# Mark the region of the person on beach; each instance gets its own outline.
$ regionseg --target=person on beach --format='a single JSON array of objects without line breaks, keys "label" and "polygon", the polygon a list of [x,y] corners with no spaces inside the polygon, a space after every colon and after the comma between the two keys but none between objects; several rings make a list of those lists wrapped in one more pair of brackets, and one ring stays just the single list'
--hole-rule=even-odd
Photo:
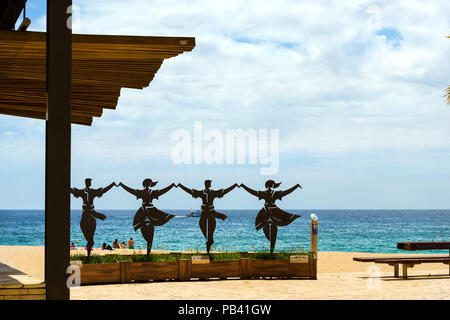
[{"label": "person on beach", "polygon": [[134,242],[133,238],[130,238],[129,242],[128,240],[128,249],[134,249]]},{"label": "person on beach", "polygon": [[216,224],[216,217],[224,221],[227,217],[227,216],[214,210],[214,206],[213,203],[215,198],[222,198],[226,194],[233,190],[235,187],[239,187],[237,183],[225,189],[213,190],[211,188],[211,180],[204,180],[205,190],[200,190],[190,189],[181,184],[177,185],[183,190],[189,194],[194,198],[202,198],[201,212],[199,221],[199,225],[202,232],[204,236],[207,240],[206,245],[208,255],[211,247],[214,242],[213,235],[215,230]]},{"label": "person on beach", "polygon": [[70,246],[70,250],[76,250],[76,248],[74,242],[72,242]]},{"label": "person on beach", "polygon": [[114,239],[116,240],[113,242],[113,248],[115,249],[119,249],[120,247],[118,239]]},{"label": "person on beach", "polygon": [[87,242],[86,248],[88,257],[90,257],[91,250],[94,245],[94,236],[96,228],[96,219],[104,220],[107,218],[104,214],[96,212],[94,209],[94,199],[97,197],[102,197],[102,195],[109,191],[113,186],[117,186],[114,181],[106,187],[97,189],[91,188],[92,179],[88,178],[85,181],[85,189],[70,188],[70,191],[76,198],[81,197],[83,201],[82,211],[83,209],[82,217],[80,223],[80,227],[85,238],[86,238]]},{"label": "person on beach", "polygon": [[107,243],[103,243],[102,248],[102,250],[113,250],[111,246],[106,244]]},{"label": "person on beach", "polygon": [[128,192],[136,196],[137,199],[142,199],[142,204],[136,213],[133,222],[134,229],[136,232],[139,228],[143,236],[147,243],[147,255],[149,255],[151,250],[154,234],[154,226],[162,226],[175,216],[164,212],[156,208],[152,203],[153,199],[157,199],[175,186],[174,182],[165,188],[161,189],[150,189],[158,183],[157,181],[153,182],[152,179],[147,178],[142,182],[144,189],[133,189],[120,182],[119,185]]},{"label": "person on beach", "polygon": [[283,197],[291,193],[298,188],[302,188],[300,184],[298,184],[289,189],[282,191],[276,191],[272,188],[278,188],[282,182],[276,183],[272,180],[267,180],[265,184],[266,190],[262,191],[257,191],[250,188],[243,184],[239,185],[251,194],[255,196],[260,200],[265,200],[264,206],[257,215],[255,221],[255,226],[257,231],[262,228],[266,237],[270,242],[270,253],[273,253],[276,241],[278,227],[289,225],[291,222],[300,217],[299,215],[289,213],[282,210],[275,205],[275,200],[282,200]]}]

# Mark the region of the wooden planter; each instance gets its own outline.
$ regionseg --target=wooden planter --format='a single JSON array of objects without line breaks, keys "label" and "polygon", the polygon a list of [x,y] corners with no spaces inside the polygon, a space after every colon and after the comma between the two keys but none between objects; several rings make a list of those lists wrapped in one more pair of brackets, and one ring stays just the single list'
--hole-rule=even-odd
[{"label": "wooden planter", "polygon": [[81,267],[81,284],[122,283],[129,283],[134,281],[165,280],[169,280],[188,281],[192,279],[225,279],[229,278],[254,279],[269,277],[284,278],[298,278],[317,279],[317,259],[309,259],[307,263],[292,263],[288,260],[268,260],[258,259],[242,258],[239,260],[231,260],[211,261],[206,264],[192,264],[191,260],[187,259],[181,259],[177,261],[169,262],[127,262],[100,264],[86,264]]}]

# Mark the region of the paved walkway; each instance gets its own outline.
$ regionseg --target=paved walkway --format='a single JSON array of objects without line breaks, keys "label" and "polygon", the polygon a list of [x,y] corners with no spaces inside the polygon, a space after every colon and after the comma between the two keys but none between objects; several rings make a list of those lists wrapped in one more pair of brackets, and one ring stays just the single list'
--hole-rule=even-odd
[{"label": "paved walkway", "polygon": [[275,299],[297,300],[360,299],[378,300],[391,299],[439,299],[450,300],[450,278],[445,270],[429,270],[425,273],[421,270],[413,270],[409,279],[393,278],[392,272],[370,272],[332,273],[318,274],[318,280],[223,280],[179,282],[175,281],[85,286],[71,289],[71,299],[130,299],[134,300],[145,299],[177,300],[240,299]]}]

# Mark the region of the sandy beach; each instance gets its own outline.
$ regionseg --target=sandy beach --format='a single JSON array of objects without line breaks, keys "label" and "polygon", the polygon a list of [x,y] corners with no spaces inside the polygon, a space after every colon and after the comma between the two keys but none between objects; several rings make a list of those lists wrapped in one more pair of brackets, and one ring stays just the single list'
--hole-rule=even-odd
[{"label": "sandy beach", "polygon": [[[415,254],[381,254],[350,252],[319,252],[318,275],[318,280],[231,280],[221,281],[217,280],[205,281],[175,282],[155,282],[128,284],[85,286],[71,289],[71,299],[77,300],[82,299],[199,299],[339,299],[441,299],[450,300],[450,285],[449,266],[442,264],[429,264],[417,265],[412,269],[408,270],[409,279],[393,279],[393,267],[369,263],[354,262],[352,257],[377,255],[390,256],[410,256]],[[0,262],[22,271],[37,279],[44,279],[44,247],[16,246],[0,246]],[[133,251],[120,249],[113,253],[130,253]],[[95,253],[104,254],[106,253],[96,248]],[[379,278],[372,278],[378,274]]]}]

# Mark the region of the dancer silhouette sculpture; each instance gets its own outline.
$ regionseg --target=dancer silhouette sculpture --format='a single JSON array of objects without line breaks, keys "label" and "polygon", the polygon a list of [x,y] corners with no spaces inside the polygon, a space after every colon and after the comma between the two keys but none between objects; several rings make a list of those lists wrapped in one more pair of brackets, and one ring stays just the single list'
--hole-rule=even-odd
[{"label": "dancer silhouette sculpture", "polygon": [[221,198],[232,190],[236,187],[238,187],[238,184],[235,184],[225,189],[214,190],[210,189],[211,187],[211,180],[204,180],[205,190],[200,190],[190,189],[186,187],[180,183],[178,186],[194,198],[202,198],[201,213],[199,223],[200,228],[204,236],[207,240],[206,245],[208,255],[209,254],[211,246],[214,242],[213,235],[215,230],[216,224],[216,217],[224,221],[227,217],[227,216],[214,210],[214,206],[213,203],[215,198]]},{"label": "dancer silhouette sculpture", "polygon": [[117,186],[114,182],[107,186],[107,187],[96,189],[91,188],[91,183],[92,179],[88,178],[85,181],[85,188],[83,189],[71,188],[70,191],[76,198],[81,197],[83,201],[82,210],[82,217],[80,223],[80,227],[87,242],[87,254],[90,258],[90,252],[94,245],[94,236],[96,228],[96,219],[104,220],[107,218],[104,214],[96,212],[94,209],[94,199],[97,197],[102,197],[102,195],[109,191],[113,186]]},{"label": "dancer silhouette sculpture", "polygon": [[154,226],[162,226],[175,216],[164,212],[156,208],[152,203],[153,200],[169,191],[172,187],[177,186],[173,183],[165,188],[157,190],[151,188],[155,186],[158,181],[154,182],[150,179],[146,179],[142,182],[144,189],[133,189],[120,182],[119,186],[128,192],[136,196],[137,199],[142,199],[142,204],[136,213],[133,222],[134,229],[136,232],[139,228],[143,236],[147,243],[147,257],[150,253],[154,235]]},{"label": "dancer silhouette sculpture", "polygon": [[299,215],[289,213],[282,210],[275,205],[275,200],[282,200],[283,197],[289,194],[298,188],[303,188],[298,184],[289,189],[282,191],[276,191],[271,188],[278,188],[281,183],[276,183],[272,180],[268,180],[265,184],[266,190],[262,191],[257,191],[247,187],[243,184],[239,185],[251,194],[255,196],[260,200],[265,200],[264,206],[257,215],[255,221],[255,226],[257,231],[262,228],[266,237],[270,242],[270,253],[273,253],[276,241],[278,227],[289,225],[291,222],[300,217]]}]

